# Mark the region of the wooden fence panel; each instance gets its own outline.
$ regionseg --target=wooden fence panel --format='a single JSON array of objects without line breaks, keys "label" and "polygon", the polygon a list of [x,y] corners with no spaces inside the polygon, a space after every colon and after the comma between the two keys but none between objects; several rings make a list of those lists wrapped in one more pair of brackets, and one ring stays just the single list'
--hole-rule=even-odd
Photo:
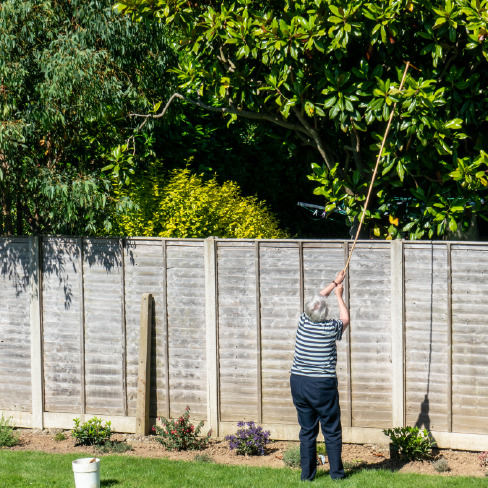
[{"label": "wooden fence panel", "polygon": [[387,428],[392,426],[392,398],[391,337],[390,318],[391,312],[390,291],[391,268],[389,247],[380,243],[357,245],[350,263],[350,272],[351,358],[352,405],[352,425],[356,427]]},{"label": "wooden fence panel", "polygon": [[293,358],[294,342],[298,319],[300,311],[300,280],[299,247],[294,243],[278,243],[274,245],[263,242],[260,255],[261,268],[260,279],[261,301],[262,381],[262,404],[263,422],[276,423],[296,422],[296,412],[292,402],[289,383],[289,376]]},{"label": "wooden fence panel", "polygon": [[488,247],[484,245],[469,246],[453,245],[452,250],[452,296],[453,319],[452,346],[452,389],[453,393],[452,404],[452,432],[464,432],[482,434],[488,434],[488,356],[487,352],[488,336]]},{"label": "wooden fence panel", "polygon": [[79,239],[43,238],[42,243],[42,303],[44,386],[44,403],[46,412],[83,412],[84,406],[83,357],[83,320],[82,267]]},{"label": "wooden fence panel", "polygon": [[0,409],[30,412],[32,407],[31,386],[30,317],[29,260],[29,239],[17,238],[0,238],[0,302],[1,306],[0,317]]},{"label": "wooden fence panel", "polygon": [[113,239],[86,239],[83,243],[83,258],[85,313],[85,360],[86,412],[96,414],[125,415],[125,371],[124,367],[125,349],[125,330],[122,285],[123,281],[121,241]]},{"label": "wooden fence panel", "polygon": [[449,422],[448,391],[448,363],[449,359],[448,338],[448,248],[446,244],[433,244],[413,245],[405,244],[404,258],[405,262],[405,286],[406,372],[406,424],[430,430],[447,431]]},{"label": "wooden fence panel", "polygon": [[221,421],[257,420],[259,413],[258,404],[259,370],[258,359],[256,293],[256,253],[254,244],[227,245],[223,243],[218,243],[218,314],[220,381],[220,417]]},{"label": "wooden fence panel", "polygon": [[203,241],[169,241],[167,248],[167,284],[169,343],[170,389],[170,410],[171,416],[178,416],[182,414],[186,406],[190,406],[192,416],[199,419],[206,419],[207,411],[206,341],[205,323],[205,280],[203,246]]},{"label": "wooden fence panel", "polygon": [[126,239],[124,253],[124,284],[127,348],[127,393],[128,415],[136,415],[139,342],[140,332],[141,298],[144,293],[150,293],[154,299],[154,318],[151,342],[150,416],[154,417],[167,414],[167,372],[166,301],[166,273],[165,264],[166,242],[158,239]]}]

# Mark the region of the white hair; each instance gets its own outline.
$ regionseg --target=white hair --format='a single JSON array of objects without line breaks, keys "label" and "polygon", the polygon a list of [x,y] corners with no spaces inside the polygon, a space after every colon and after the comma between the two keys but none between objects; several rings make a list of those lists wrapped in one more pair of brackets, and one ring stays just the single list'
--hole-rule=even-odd
[{"label": "white hair", "polygon": [[304,307],[304,312],[312,322],[317,323],[323,322],[326,320],[328,312],[327,298],[317,293],[315,295],[307,300]]}]

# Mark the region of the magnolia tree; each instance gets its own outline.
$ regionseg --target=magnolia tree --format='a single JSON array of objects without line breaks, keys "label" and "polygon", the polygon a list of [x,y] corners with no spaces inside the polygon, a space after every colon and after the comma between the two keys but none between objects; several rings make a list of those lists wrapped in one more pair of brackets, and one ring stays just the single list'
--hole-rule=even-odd
[{"label": "magnolia tree", "polygon": [[[310,178],[317,182],[315,193],[324,196],[326,212],[341,211],[351,223],[362,211],[368,185],[390,113],[395,110],[391,131],[381,157],[381,165],[365,220],[372,234],[389,239],[401,236],[412,239],[433,238],[466,231],[480,217],[486,219],[488,178],[487,134],[488,99],[484,90],[488,73],[488,0],[434,2],[413,0],[366,1],[310,0],[233,1],[121,0],[115,8],[137,21],[150,20],[166,24],[173,33],[180,57],[173,70],[179,81],[177,90],[148,116],[163,117],[172,101],[182,100],[210,111],[219,112],[233,120],[238,116],[274,124],[288,129],[317,154]],[[407,61],[412,64],[401,93],[398,86]]]}]

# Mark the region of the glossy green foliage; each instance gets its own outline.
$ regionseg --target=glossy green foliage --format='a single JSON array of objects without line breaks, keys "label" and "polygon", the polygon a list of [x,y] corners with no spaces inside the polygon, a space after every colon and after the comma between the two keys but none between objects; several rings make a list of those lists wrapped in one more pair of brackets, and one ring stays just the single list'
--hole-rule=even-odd
[{"label": "glossy green foliage", "polygon": [[[120,0],[116,8],[136,20],[148,19],[161,21],[178,33],[180,58],[173,71],[178,78],[180,92],[193,101],[206,104],[208,109],[218,107],[232,119],[243,116],[269,121],[293,130],[299,141],[316,149],[316,160],[310,178],[318,183],[316,193],[324,197],[328,209],[342,211],[350,221],[360,215],[388,117],[396,110],[389,138],[383,152],[372,201],[366,217],[372,235],[388,239],[402,237],[413,239],[441,237],[466,230],[477,217],[486,218],[488,181],[487,140],[488,99],[484,89],[488,75],[488,0],[450,0],[444,3],[413,0],[393,0],[377,2],[355,0],[347,3],[330,0],[273,1],[267,2],[247,0],[196,2],[177,0]],[[401,93],[399,87],[406,60],[412,65]]]},{"label": "glossy green foliage", "polygon": [[[117,154],[113,154],[114,148],[125,143],[139,122],[125,116],[131,111],[149,111],[164,94],[168,54],[162,26],[155,23],[134,23],[114,12],[110,0],[3,0],[0,9],[0,195],[2,210],[0,214],[0,234],[61,233],[92,234],[111,227],[108,215],[112,205],[110,180],[100,170],[112,164],[116,173]],[[124,163],[128,172],[138,162],[125,159]]]},{"label": "glossy green foliage", "polygon": [[402,458],[408,461],[424,459],[431,457],[432,452],[432,448],[435,443],[430,437],[428,431],[425,429],[421,430],[417,427],[399,427],[391,429],[384,429],[383,433],[389,437],[393,447]]},{"label": "glossy green foliage", "polygon": [[109,441],[112,434],[111,424],[110,420],[103,424],[102,418],[94,417],[82,423],[79,418],[72,419],[75,425],[72,431],[72,437],[75,438],[79,445],[102,445],[106,442]]},{"label": "glossy green foliage", "polygon": [[220,185],[215,178],[207,179],[200,175],[193,174],[187,169],[173,170],[169,175],[147,174],[136,180],[129,190],[125,189],[121,192],[120,197],[129,196],[139,207],[119,217],[118,233],[130,236],[151,236],[185,238],[205,238],[211,236],[226,238],[285,238],[287,234],[279,229],[277,221],[264,204],[253,197],[242,197],[239,188],[233,181],[228,181]]}]

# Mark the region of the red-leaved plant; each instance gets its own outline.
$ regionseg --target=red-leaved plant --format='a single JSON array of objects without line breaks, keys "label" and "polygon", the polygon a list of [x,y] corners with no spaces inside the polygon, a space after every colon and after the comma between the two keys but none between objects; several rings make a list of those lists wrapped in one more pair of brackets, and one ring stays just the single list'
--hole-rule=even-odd
[{"label": "red-leaved plant", "polygon": [[488,452],[482,452],[479,456],[480,463],[480,467],[487,469],[488,469]]},{"label": "red-leaved plant", "polygon": [[155,425],[152,430],[157,434],[156,440],[167,449],[175,451],[190,450],[201,450],[207,445],[212,432],[211,430],[204,436],[200,437],[199,434],[205,422],[200,421],[196,428],[189,420],[191,407],[187,406],[183,415],[177,419],[168,419],[160,417],[161,426]]}]

